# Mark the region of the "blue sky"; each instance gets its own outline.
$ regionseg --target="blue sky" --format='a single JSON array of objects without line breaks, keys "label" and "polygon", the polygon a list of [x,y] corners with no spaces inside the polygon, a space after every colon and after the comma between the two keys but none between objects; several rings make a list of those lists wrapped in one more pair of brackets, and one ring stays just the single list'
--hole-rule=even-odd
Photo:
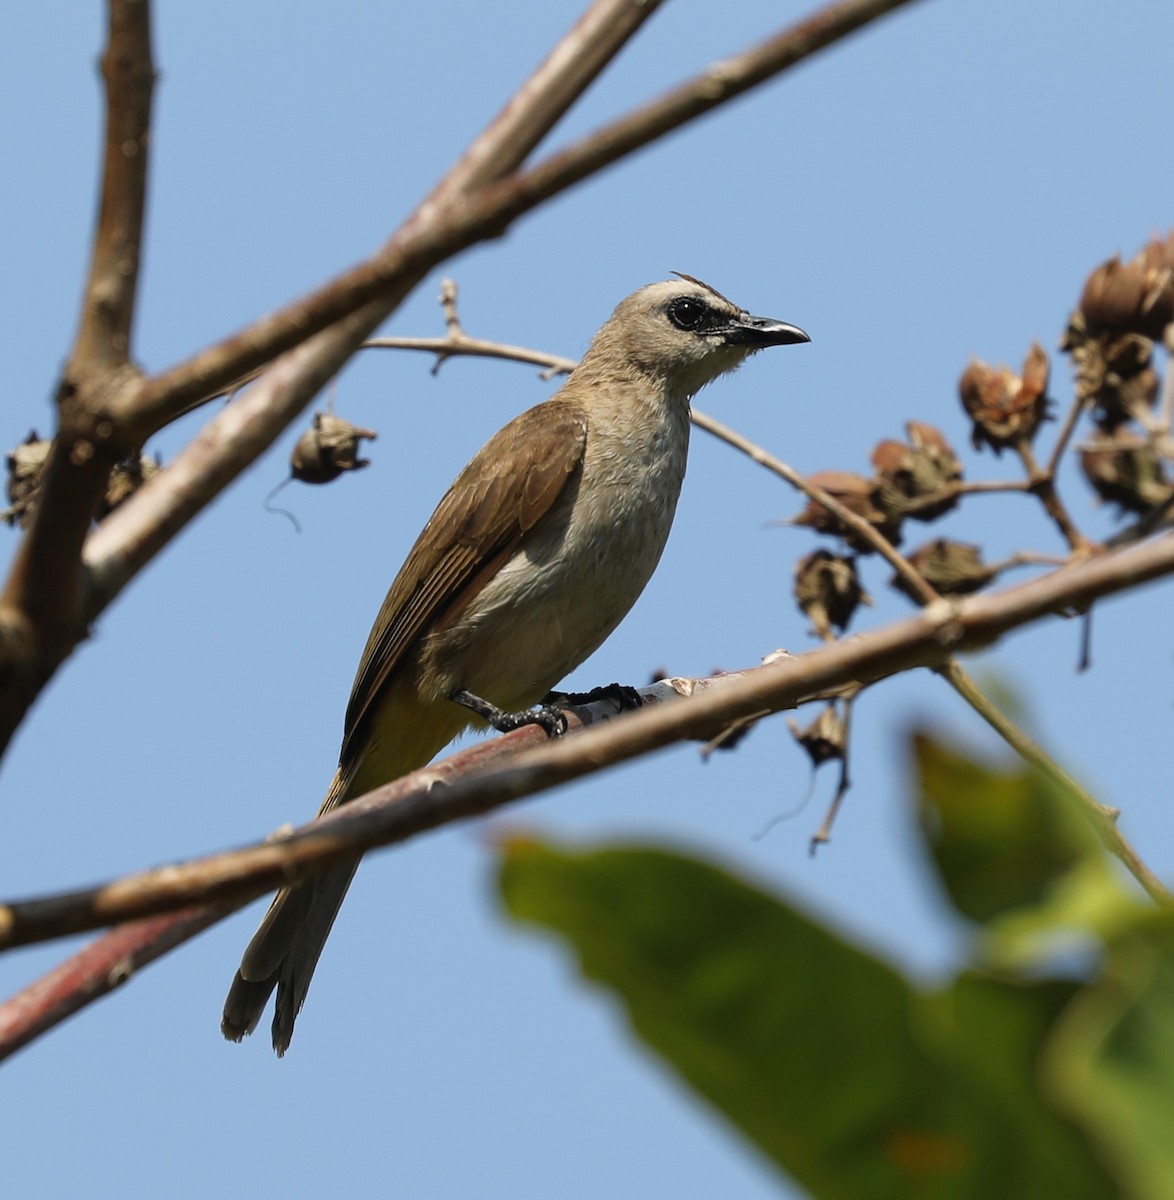
[{"label": "blue sky", "polygon": [[[922,672],[875,689],[856,709],[855,784],[831,845],[813,861],[806,852],[833,780],[810,777],[779,720],[705,766],[689,746],[582,784],[487,823],[448,830],[371,859],[361,871],[323,960],[289,1057],[276,1063],[263,1037],[232,1047],[217,1032],[220,1002],[258,909],[220,925],[4,1066],[4,1176],[13,1195],[391,1194],[406,1197],[778,1196],[779,1181],[633,1042],[610,999],[582,987],[562,950],[503,921],[492,894],[493,836],[518,826],[584,842],[636,837],[690,847],[783,891],[928,980],[958,960],[961,932],[946,922],[912,834],[900,735],[927,719],[982,747],[990,738],[934,677]],[[702,395],[700,404],[802,469],[866,469],[869,447],[914,417],[943,427],[975,478],[1005,477],[1011,464],[971,453],[954,386],[970,355],[1018,364],[1034,337],[1053,348],[1088,270],[1174,222],[1167,76],[1174,12],[1166,3],[920,3],[521,221],[506,238],[450,263],[468,331],[575,356],[620,297],[676,268],[709,280],[749,309],[802,324],[813,345],[761,356]],[[61,888],[249,840],[313,812],[334,767],[347,693],[370,622],[402,556],[451,477],[494,429],[553,390],[526,367],[454,360],[434,380],[421,356],[367,353],[337,381],[338,411],[380,431],[371,469],[326,489],[284,491],[305,532],[262,511],[296,431],[196,522],[122,598],[47,691],[4,764],[0,891],[5,897]],[[575,2],[383,4],[167,3],[156,6],[157,104],[137,358],[158,370],[355,261],[383,239],[575,18]],[[8,164],[0,235],[8,399],[0,415],[0,445],[50,427],[49,398],[73,332],[90,235],[100,139],[99,5],[15,6],[0,53],[0,150]],[[569,681],[575,686],[751,665],[772,649],[812,644],[790,600],[790,569],[815,539],[772,523],[802,507],[780,482],[698,433],[673,537],[656,577],[622,629]],[[1166,586],[1097,609],[1092,672],[1075,675],[1079,628],[1063,621],[1016,636],[972,665],[1017,693],[1030,729],[1122,816],[1122,827],[1160,875],[1174,877],[1168,796],[1172,669]],[[808,10],[792,3],[689,4],[666,5],[553,136],[573,137]],[[1058,550],[1056,534],[1020,501],[982,497],[938,529],[989,548]],[[422,285],[385,331],[439,334],[438,275]],[[0,957],[4,995],[68,953],[66,943]],[[1113,524],[1069,470],[1061,479],[1077,521],[1096,535]],[[907,612],[871,563],[872,623]],[[199,414],[166,431],[152,448],[170,457],[200,426]],[[1071,396],[1068,364],[1055,360],[1052,395]],[[753,837],[772,816],[800,809],[762,841]]]}]

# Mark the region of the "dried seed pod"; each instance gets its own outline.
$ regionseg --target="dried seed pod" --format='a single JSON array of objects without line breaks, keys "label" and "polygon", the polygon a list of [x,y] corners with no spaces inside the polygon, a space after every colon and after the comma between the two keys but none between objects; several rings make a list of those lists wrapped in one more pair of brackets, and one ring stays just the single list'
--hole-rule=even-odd
[{"label": "dried seed pod", "polygon": [[818,767],[827,761],[843,761],[846,750],[846,733],[845,724],[838,712],[834,703],[828,703],[808,726],[802,728],[793,718],[788,718],[788,726],[795,740],[809,756],[813,766]]},{"label": "dried seed pod", "polygon": [[1080,300],[1079,309],[1091,335],[1135,333],[1148,338],[1160,339],[1167,325],[1174,321],[1174,265],[1170,256],[1171,238],[1165,242],[1155,239],[1125,264],[1116,256],[1099,265],[1087,278]]},{"label": "dried seed pod", "polygon": [[314,413],[312,426],[298,439],[291,457],[291,473],[293,478],[305,483],[318,484],[331,482],[346,471],[361,469],[369,465],[369,460],[358,457],[362,439],[376,440],[376,431],[354,425],[330,412],[319,412]]},{"label": "dried seed pod", "polygon": [[1060,346],[1072,357],[1075,370],[1077,396],[1094,406],[1094,418],[1101,429],[1111,434],[1129,420],[1144,420],[1157,401],[1160,385],[1158,376],[1152,365],[1153,340],[1131,333],[1114,337],[1106,334],[1091,336],[1081,314],[1073,313]]},{"label": "dried seed pod", "polygon": [[962,465],[942,433],[932,425],[909,421],[906,425],[909,444],[887,438],[874,447],[871,458],[879,485],[876,498],[880,508],[894,516],[926,521],[934,520],[957,505],[958,497],[951,487],[963,478]]},{"label": "dried seed pod", "polygon": [[1031,441],[1048,415],[1047,389],[1049,372],[1048,356],[1038,342],[1031,345],[1020,376],[1005,366],[994,368],[977,359],[972,360],[959,380],[959,395],[964,409],[973,422],[972,444],[976,450],[987,444],[997,453],[1022,441]]},{"label": "dried seed pod", "polygon": [[872,605],[872,601],[861,585],[854,557],[833,554],[820,548],[800,560],[796,565],[794,591],[797,602],[812,624],[812,631],[822,639],[831,640],[835,636],[833,629],[843,632],[860,604]]},{"label": "dried seed pod", "polygon": [[[942,538],[924,544],[907,555],[908,561],[934,590],[943,595],[963,595],[979,590],[993,579],[997,572],[984,564],[979,546]],[[922,603],[922,599],[904,578],[896,574],[890,582],[893,587],[918,603]]]},{"label": "dried seed pod", "polygon": [[1167,479],[1161,458],[1154,447],[1147,439],[1131,431],[1119,430],[1114,436],[1097,433],[1080,455],[1080,464],[1084,475],[1102,500],[1116,504],[1123,510],[1141,514],[1169,500],[1174,492],[1174,486]]},{"label": "dried seed pod", "polygon": [[162,469],[161,459],[157,456],[153,458],[141,454],[137,459],[128,459],[116,465],[111,472],[97,515],[100,521],[133,494],[148,480]]},{"label": "dried seed pod", "polygon": [[[835,471],[822,471],[809,476],[810,482],[821,488],[846,509],[865,520],[894,545],[900,544],[900,518],[884,511],[876,502],[877,482],[855,473]],[[842,525],[839,519],[816,501],[810,500],[792,524],[809,527],[820,533],[841,536],[857,553],[872,553],[872,546],[852,530]]]},{"label": "dried seed pod", "polygon": [[26,527],[34,511],[42,473],[52,444],[51,440],[40,438],[34,429],[23,442],[6,455],[7,473],[7,495],[11,506],[0,513],[0,518],[11,526]]}]

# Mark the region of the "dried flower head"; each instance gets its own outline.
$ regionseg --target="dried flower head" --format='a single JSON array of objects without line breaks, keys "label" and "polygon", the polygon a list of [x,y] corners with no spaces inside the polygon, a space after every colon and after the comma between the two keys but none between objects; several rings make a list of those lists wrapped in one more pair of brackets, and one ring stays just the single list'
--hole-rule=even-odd
[{"label": "dried flower head", "polygon": [[959,381],[959,392],[963,407],[973,423],[972,443],[976,450],[987,444],[998,454],[1004,448],[1031,441],[1048,415],[1047,389],[1049,372],[1049,357],[1037,341],[1030,348],[1019,376],[1006,366],[994,368],[977,359],[971,361]]},{"label": "dried flower head", "polygon": [[1093,405],[1095,418],[1101,429],[1111,433],[1129,420],[1144,420],[1157,401],[1160,381],[1152,365],[1153,340],[1136,333],[1091,335],[1081,314],[1073,313],[1060,346],[1071,355],[1075,368],[1077,397]]},{"label": "dried flower head", "polygon": [[[969,594],[980,589],[995,577],[996,572],[984,564],[980,546],[941,538],[924,544],[907,555],[908,561],[934,590],[943,595]],[[922,603],[922,598],[902,576],[895,575],[890,582],[892,586],[918,603]]]},{"label": "dried flower head", "polygon": [[1164,242],[1155,238],[1125,264],[1116,256],[1098,266],[1086,281],[1078,307],[1092,335],[1135,333],[1151,339],[1161,339],[1164,330],[1174,319],[1174,263],[1171,259],[1173,235]]},{"label": "dried flower head", "polygon": [[796,565],[794,595],[800,607],[811,622],[814,634],[827,641],[835,637],[834,630],[845,631],[860,604],[872,605],[872,601],[861,585],[854,557],[834,554],[824,549],[819,549],[800,560]]},{"label": "dried flower head", "polygon": [[[847,510],[866,521],[894,545],[900,543],[900,518],[886,512],[877,504],[878,481],[851,472],[823,471],[809,475],[809,481],[822,489]],[[872,553],[872,546],[815,500],[809,500],[802,512],[793,520],[793,524],[812,528],[818,532],[842,537],[857,553]]]},{"label": "dried flower head", "polygon": [[828,761],[842,761],[846,751],[846,731],[845,724],[834,703],[828,703],[808,726],[802,727],[792,719],[788,718],[788,726],[795,740],[809,756],[813,766],[817,767]]},{"label": "dried flower head", "polygon": [[1113,435],[1097,432],[1080,454],[1080,464],[1084,475],[1102,500],[1116,504],[1123,510],[1140,514],[1170,500],[1174,487],[1167,479],[1162,460],[1150,441],[1139,434],[1126,430],[1120,430]]},{"label": "dried flower head", "polygon": [[957,505],[958,497],[953,487],[964,476],[961,463],[942,433],[933,425],[911,421],[906,424],[909,443],[887,439],[874,446],[871,457],[879,486],[876,498],[879,506],[894,516],[926,521],[934,520]]},{"label": "dried flower head", "polygon": [[369,465],[369,460],[360,458],[361,440],[374,440],[377,436],[376,431],[357,426],[329,412],[314,413],[312,427],[298,439],[291,457],[291,473],[293,478],[305,483],[318,484],[331,482],[344,472],[363,468]]}]

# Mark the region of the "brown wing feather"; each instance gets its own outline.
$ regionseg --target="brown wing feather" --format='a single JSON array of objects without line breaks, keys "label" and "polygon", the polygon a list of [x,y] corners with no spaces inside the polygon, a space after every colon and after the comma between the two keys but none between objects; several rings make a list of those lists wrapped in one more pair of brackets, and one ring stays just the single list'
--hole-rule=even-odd
[{"label": "brown wing feather", "polygon": [[341,759],[344,764],[355,750],[355,735],[392,672],[416,640],[451,606],[466,604],[492,574],[486,568],[507,558],[524,534],[548,511],[581,463],[586,443],[587,417],[576,405],[552,400],[526,411],[499,431],[467,465],[436,508],[390,588],[373,627],[356,676],[346,715]]}]

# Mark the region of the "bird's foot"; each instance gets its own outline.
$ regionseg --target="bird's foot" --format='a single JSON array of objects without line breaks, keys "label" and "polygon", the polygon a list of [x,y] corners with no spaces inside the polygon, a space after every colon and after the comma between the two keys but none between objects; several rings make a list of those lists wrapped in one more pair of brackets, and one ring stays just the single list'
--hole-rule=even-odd
[{"label": "bird's foot", "polygon": [[540,725],[549,737],[559,737],[567,731],[567,719],[557,703],[545,702],[522,712],[508,712],[477,696],[464,689],[457,689],[448,697],[454,702],[469,709],[483,719],[496,731],[505,733],[530,725]]},{"label": "bird's foot", "polygon": [[568,693],[553,691],[547,694],[542,701],[545,706],[585,706],[601,700],[609,700],[616,704],[620,712],[635,710],[643,706],[643,700],[636,688],[616,683],[597,687],[586,693]]}]

